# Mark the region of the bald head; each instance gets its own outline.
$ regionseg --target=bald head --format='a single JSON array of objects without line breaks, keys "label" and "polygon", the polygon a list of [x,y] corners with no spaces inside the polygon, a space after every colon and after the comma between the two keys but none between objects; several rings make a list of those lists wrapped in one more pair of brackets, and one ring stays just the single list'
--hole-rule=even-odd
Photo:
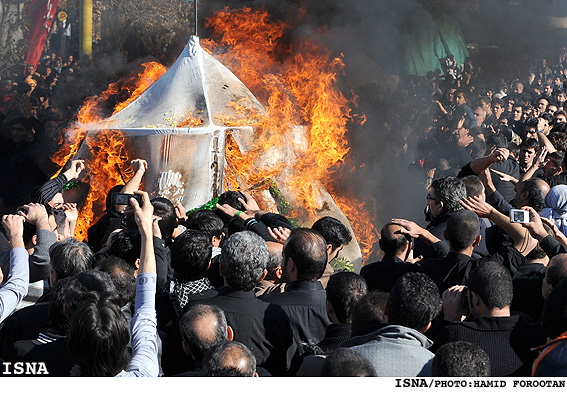
[{"label": "bald head", "polygon": [[256,372],[256,359],[249,349],[244,345],[235,341],[226,341],[213,347],[210,352],[206,357],[205,362],[208,373],[208,376],[242,376],[253,377]]},{"label": "bald head", "polygon": [[536,178],[536,182],[537,186],[541,191],[544,198],[545,198],[547,194],[550,190],[550,186],[547,182],[542,179],[538,178]]},{"label": "bald head", "polygon": [[281,268],[283,260],[283,245],[280,243],[268,241],[270,242],[267,242],[269,254],[269,259],[266,268],[267,274],[265,280],[276,282],[281,278]]},{"label": "bald head", "polygon": [[405,235],[401,233],[402,226],[396,224],[388,223],[382,228],[381,233],[381,237],[379,241],[380,248],[384,251],[385,255],[396,256],[402,258],[405,254],[409,245],[408,239]]},{"label": "bald head", "polygon": [[184,344],[184,348],[189,355],[199,364],[201,363],[205,354],[216,344],[229,340],[227,322],[223,311],[218,306],[197,304],[191,308],[188,312],[183,315],[179,322],[179,327]]},{"label": "bald head", "polygon": [[547,266],[546,274],[543,281],[542,286],[542,294],[544,298],[547,298],[549,294],[563,279],[567,277],[567,254],[559,254],[551,258]]}]

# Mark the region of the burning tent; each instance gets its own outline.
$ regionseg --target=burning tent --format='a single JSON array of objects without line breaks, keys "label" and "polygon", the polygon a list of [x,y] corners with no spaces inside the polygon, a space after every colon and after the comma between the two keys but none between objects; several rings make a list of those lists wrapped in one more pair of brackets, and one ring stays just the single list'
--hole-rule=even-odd
[{"label": "burning tent", "polygon": [[[137,98],[124,108],[102,123],[104,127],[88,130],[88,138],[98,133],[117,131],[124,137],[125,148],[130,159],[138,157],[148,161],[144,187],[153,197],[162,196],[172,200],[180,200],[187,210],[203,205],[223,192],[223,178],[230,176],[236,178],[241,190],[258,189],[255,195],[263,209],[274,211],[278,209],[277,199],[283,199],[293,206],[300,209],[304,201],[298,199],[295,191],[288,181],[292,168],[291,163],[310,146],[306,126],[290,126],[287,137],[293,142],[287,145],[267,148],[258,154],[253,165],[270,173],[269,178],[258,179],[252,184],[240,178],[226,159],[226,149],[237,149],[244,157],[254,145],[254,141],[264,136],[247,117],[250,113],[265,114],[266,109],[231,71],[200,47],[198,37],[192,36],[184,50],[171,68]],[[315,181],[311,185],[317,208],[299,218],[299,223],[309,227],[318,217],[334,216],[351,229],[348,220],[322,185]],[[343,255],[352,262],[356,272],[361,268],[361,253],[359,245],[354,240],[343,250]],[[88,143],[83,143],[75,156],[90,159],[93,147]],[[278,198],[268,191],[267,183],[274,185],[278,191]]]}]

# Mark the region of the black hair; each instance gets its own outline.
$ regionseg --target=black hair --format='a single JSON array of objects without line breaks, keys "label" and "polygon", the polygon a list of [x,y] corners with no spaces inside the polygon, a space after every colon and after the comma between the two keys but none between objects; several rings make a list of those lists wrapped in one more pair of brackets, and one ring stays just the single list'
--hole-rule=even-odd
[{"label": "black hair", "polygon": [[565,255],[561,256],[557,256],[553,258],[553,263],[548,264],[546,272],[546,279],[549,284],[554,288],[565,278],[567,278],[567,259],[562,257],[566,256]]},{"label": "black hair", "polygon": [[542,191],[540,184],[543,180],[536,178],[532,178],[523,182],[521,190],[522,193],[527,192],[527,204],[533,208],[538,212],[544,209],[545,205],[545,196]]},{"label": "black hair", "polygon": [[444,203],[443,211],[449,212],[458,211],[463,209],[459,202],[462,199],[466,197],[466,188],[463,182],[459,178],[447,176],[435,180],[432,182],[431,187],[433,189],[435,198]]},{"label": "black hair", "polygon": [[470,152],[470,155],[473,160],[484,156],[486,152],[486,143],[482,138],[477,135],[475,135],[472,144],[471,142],[467,148]]},{"label": "black hair", "polygon": [[177,237],[171,246],[171,267],[173,268],[175,277],[180,283],[184,283],[201,279],[204,277],[208,269],[212,255],[212,246],[209,238],[204,234],[196,230],[188,229]]},{"label": "black hair", "polygon": [[326,357],[322,365],[321,372],[321,376],[326,377],[373,377],[377,376],[376,371],[372,363],[360,352],[350,348],[337,348]]},{"label": "black hair", "polygon": [[174,205],[169,199],[162,197],[158,197],[151,200],[154,210],[153,214],[161,218],[158,223],[162,237],[162,239],[167,240],[171,238],[175,229],[178,225],[177,222],[177,218]]},{"label": "black hair", "polygon": [[482,183],[477,175],[471,175],[461,178],[461,179],[465,185],[466,189],[466,196],[468,197],[475,196],[479,196],[483,195],[484,191],[484,187],[483,187]]},{"label": "black hair", "polygon": [[556,285],[548,296],[544,304],[542,320],[545,332],[550,339],[554,339],[558,337],[567,330],[567,280],[563,279],[560,283]]},{"label": "black hair", "polygon": [[197,230],[205,234],[211,242],[214,237],[221,238],[223,231],[224,223],[216,214],[209,210],[200,209],[189,213],[185,221],[184,226],[189,229]]},{"label": "black hair", "polygon": [[351,321],[352,333],[353,336],[359,332],[369,327],[387,323],[387,319],[385,315],[385,308],[389,294],[385,292],[370,292],[364,295],[353,305]]},{"label": "black hair", "polygon": [[538,151],[540,146],[538,140],[537,140],[533,138],[525,138],[519,146],[520,149],[528,149],[533,148],[536,152]]},{"label": "black hair", "polygon": [[366,281],[359,275],[353,272],[337,272],[330,276],[326,289],[326,293],[327,299],[331,304],[339,322],[347,324],[351,323],[352,311],[353,305],[364,295],[368,292],[368,287]]},{"label": "black hair", "polygon": [[98,292],[99,294],[116,292],[116,287],[108,274],[99,271],[89,270],[78,274],[72,277],[68,277],[57,281],[53,286],[49,301],[49,307],[48,316],[49,326],[63,334],[66,334],[69,328],[69,320],[77,308],[82,297],[90,291]]},{"label": "black hair", "polygon": [[121,258],[114,256],[109,256],[109,257],[99,262],[97,266],[97,270],[108,273],[117,289],[116,293],[118,295],[121,307],[125,306],[128,302],[132,302],[135,298],[136,288],[136,280],[134,276],[134,268]]},{"label": "black hair", "polygon": [[126,261],[128,264],[136,269],[136,260],[140,258],[141,250],[141,234],[136,230],[123,230],[113,235],[113,236],[109,251],[110,255],[116,256]]},{"label": "black hair", "polygon": [[68,339],[68,348],[72,361],[80,367],[81,376],[104,376],[109,377],[118,375],[128,365],[129,359],[127,352],[127,347],[130,337],[128,323],[120,308],[119,301],[114,294],[102,294],[92,291],[82,297],[79,305],[71,318]]},{"label": "black hair", "polygon": [[381,231],[381,234],[379,242],[380,248],[384,251],[385,255],[394,256],[406,248],[409,242],[409,236],[400,233],[401,226],[392,223],[388,223],[384,225]]},{"label": "black hair", "polygon": [[480,224],[478,216],[474,212],[467,210],[462,210],[462,211],[454,213],[447,222],[446,231],[446,236],[452,248],[456,251],[460,251],[465,249],[472,245],[474,241],[478,236],[480,232]]},{"label": "black hair", "polygon": [[494,148],[508,148],[508,141],[504,135],[500,134],[490,134],[486,139],[487,148],[488,152]]},{"label": "black hair", "polygon": [[436,352],[432,364],[432,377],[490,377],[490,361],[488,355],[479,347],[473,343],[462,341],[457,341],[442,345]]},{"label": "black hair", "polygon": [[513,287],[511,274],[506,268],[495,262],[489,261],[481,264],[472,270],[468,278],[467,285],[469,290],[477,294],[488,309],[503,308],[511,305],[513,293]]},{"label": "black hair", "polygon": [[441,299],[438,287],[432,279],[424,274],[411,272],[403,275],[393,286],[388,299],[387,308],[388,323],[400,325],[421,331],[438,315],[441,309]]},{"label": "black hair", "polygon": [[[564,152],[567,150],[567,134],[563,132],[556,132],[554,129],[554,132],[550,132],[548,136],[549,141],[551,142],[555,149],[559,151]],[[567,126],[567,123],[564,124]],[[565,123],[560,123],[563,124]]]},{"label": "black hair", "polygon": [[[200,367],[206,353],[215,345],[228,340],[227,323],[224,312],[217,306],[211,305],[195,304],[179,319],[179,328],[182,339],[186,344],[190,352]],[[199,331],[197,327],[199,319],[214,316],[214,319],[206,331]]]},{"label": "black hair", "polygon": [[284,268],[287,264],[290,257],[297,268],[297,281],[314,281],[319,279],[323,275],[327,261],[326,243],[323,237],[313,230],[306,228],[295,228],[291,233],[289,237],[285,242],[283,251],[284,257]]},{"label": "black hair", "polygon": [[73,238],[69,238],[62,241],[54,243],[49,249],[49,253],[52,269],[56,272],[58,280],[68,277],[73,276],[81,272],[91,269],[94,261],[94,254],[87,244],[79,241]]},{"label": "black hair", "polygon": [[[246,200],[245,196],[241,192],[237,191],[227,191],[220,195],[217,203],[220,205],[227,204],[239,211],[244,211],[245,209],[242,203],[238,199]],[[225,213],[216,208],[212,211],[219,216],[225,224],[227,224],[233,219]]]},{"label": "black hair", "polygon": [[312,226],[312,229],[316,231],[325,239],[326,243],[332,245],[332,252],[342,245],[346,245],[352,240],[352,236],[347,227],[336,218],[329,216],[325,216],[316,221]]}]

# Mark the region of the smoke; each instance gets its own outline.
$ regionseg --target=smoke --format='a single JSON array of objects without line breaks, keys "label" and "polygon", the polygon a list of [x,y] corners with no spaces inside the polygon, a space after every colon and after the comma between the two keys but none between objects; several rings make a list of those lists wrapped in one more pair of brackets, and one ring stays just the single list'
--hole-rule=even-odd
[{"label": "smoke", "polygon": [[[566,2],[552,1],[542,2],[481,0],[474,2],[463,2],[446,0],[292,0],[283,2],[279,0],[199,1],[199,36],[206,39],[211,35],[204,25],[205,17],[228,6],[234,9],[265,7],[273,17],[286,22],[292,27],[286,39],[296,43],[307,37],[317,41],[331,50],[334,55],[344,54],[345,69],[339,80],[341,89],[346,96],[353,94],[358,97],[358,106],[354,111],[367,117],[365,125],[350,123],[348,137],[350,150],[349,158],[343,167],[344,173],[338,173],[336,181],[340,191],[351,192],[374,203],[377,231],[393,217],[404,217],[422,224],[426,190],[419,185],[421,173],[410,169],[418,142],[416,136],[418,129],[411,120],[417,109],[412,107],[412,97],[406,97],[405,54],[409,43],[419,39],[419,30],[435,29],[436,17],[445,15],[456,20],[462,31],[466,42],[476,44],[470,48],[474,66],[482,70],[490,86],[497,87],[500,78],[512,79],[520,76],[536,63],[537,58],[558,51],[558,38],[565,38],[564,34],[551,29],[540,17],[554,14],[558,16],[567,15]],[[67,92],[64,105],[81,102],[84,96],[97,93],[114,81],[117,72],[127,74],[140,60],[128,63],[125,57],[115,54],[99,61],[82,70],[89,78],[79,78],[63,83],[59,87]],[[186,41],[188,37],[179,37],[178,50]],[[177,57],[178,53],[171,53],[172,58]]]}]

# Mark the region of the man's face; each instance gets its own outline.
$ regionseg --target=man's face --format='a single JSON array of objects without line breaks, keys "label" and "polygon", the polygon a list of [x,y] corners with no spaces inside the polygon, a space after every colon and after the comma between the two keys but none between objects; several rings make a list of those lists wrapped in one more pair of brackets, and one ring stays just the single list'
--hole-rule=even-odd
[{"label": "man's face", "polygon": [[499,118],[504,111],[504,108],[499,104],[495,104],[493,110],[496,117]]},{"label": "man's face", "polygon": [[25,128],[25,126],[19,123],[16,123],[12,125],[11,130],[12,141],[16,144],[24,143],[29,141],[30,137],[30,131]]},{"label": "man's face", "polygon": [[548,105],[547,112],[548,112],[553,115],[555,114],[555,113],[558,109],[559,108],[555,105]]},{"label": "man's face", "polygon": [[447,91],[447,96],[448,100],[450,103],[454,103],[455,101],[455,95],[456,89],[452,88]]},{"label": "man's face", "polygon": [[327,261],[329,262],[338,257],[340,253],[341,249],[342,251],[344,247],[344,244],[342,244],[342,245],[331,251],[331,250],[329,247],[328,257]]},{"label": "man's face", "polygon": [[485,113],[483,109],[481,108],[477,108],[474,110],[474,114],[476,121],[476,126],[481,126],[485,119]]},{"label": "man's face", "polygon": [[544,176],[553,176],[559,172],[560,168],[560,163],[553,159],[549,159],[543,168]]},{"label": "man's face", "polygon": [[548,120],[547,120],[543,118],[538,118],[538,129],[541,130],[547,135],[549,131],[550,127]]},{"label": "man's face", "polygon": [[513,108],[515,103],[514,100],[508,100],[506,104],[506,111],[508,112],[512,112]]},{"label": "man's face", "polygon": [[26,71],[27,69],[27,73],[28,75],[33,74],[34,70],[34,66],[32,65],[28,65]]},{"label": "man's face", "polygon": [[566,122],[567,120],[566,116],[562,113],[560,113],[555,117],[556,121],[556,124],[563,123],[561,122]]},{"label": "man's face", "polygon": [[548,85],[545,85],[543,89],[544,93],[546,96],[550,96],[552,92],[552,87]]},{"label": "man's face", "polygon": [[[535,156],[536,152],[534,148],[522,148],[520,151],[520,163],[523,168],[526,168],[532,165],[533,160]],[[531,138],[532,136],[528,135],[527,136]],[[527,135],[527,131],[526,129],[526,133]]]},{"label": "man's face", "polygon": [[429,206],[430,212],[432,218],[435,218],[440,215],[443,211],[443,209],[439,200],[435,197],[435,193],[433,188],[431,187],[430,187],[428,192],[427,199],[427,205]]},{"label": "man's face", "polygon": [[491,112],[491,103],[489,102],[485,102],[484,100],[482,101],[481,102],[481,106],[484,111],[488,114],[492,113]]},{"label": "man's face", "polygon": [[517,94],[522,94],[523,92],[523,85],[518,83],[519,84],[515,84],[513,88],[513,92]]},{"label": "man's face", "polygon": [[560,103],[564,103],[566,101],[567,97],[564,95],[566,94],[561,92],[556,95],[556,100]]},{"label": "man's face", "polygon": [[523,118],[522,117],[523,112],[521,107],[517,107],[517,106],[513,108],[513,120],[515,121],[519,121]]},{"label": "man's face", "polygon": [[529,126],[531,127],[526,127],[525,130],[526,138],[530,138],[537,139],[537,131],[535,127],[533,127]]},{"label": "man's face", "polygon": [[540,99],[537,104],[537,107],[540,113],[542,113],[546,111],[547,109],[548,101],[544,99]]},{"label": "man's face", "polygon": [[461,93],[457,93],[455,96],[455,101],[457,106],[460,106],[465,104],[466,102],[466,100],[463,94]]},{"label": "man's face", "polygon": [[63,205],[64,201],[64,199],[61,191],[54,196],[52,200],[48,202],[49,205],[54,208],[59,208]]}]

